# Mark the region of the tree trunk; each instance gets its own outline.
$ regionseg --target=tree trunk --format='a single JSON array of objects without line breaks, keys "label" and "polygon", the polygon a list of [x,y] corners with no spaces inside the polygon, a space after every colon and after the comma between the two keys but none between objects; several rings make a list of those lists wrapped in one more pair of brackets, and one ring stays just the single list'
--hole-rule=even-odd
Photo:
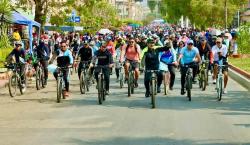
[{"label": "tree trunk", "polygon": [[34,0],[35,2],[35,21],[39,22],[42,26],[45,24],[46,20],[46,14],[47,16],[45,9],[47,9],[47,0]]}]

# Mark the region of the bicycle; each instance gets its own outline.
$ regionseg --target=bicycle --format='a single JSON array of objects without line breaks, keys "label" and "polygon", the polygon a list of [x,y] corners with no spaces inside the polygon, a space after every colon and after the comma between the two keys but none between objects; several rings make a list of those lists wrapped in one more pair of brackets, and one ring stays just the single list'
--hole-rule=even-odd
[{"label": "bicycle", "polygon": [[36,69],[36,86],[37,90],[39,90],[42,88],[40,87],[45,88],[45,82],[46,80],[45,79],[44,68],[42,64],[40,63],[40,59],[37,60],[37,65],[35,71]]},{"label": "bicycle", "polygon": [[128,97],[130,97],[132,93],[133,94],[134,94],[135,82],[135,68],[133,66],[138,62],[130,62],[130,63],[129,67],[128,72],[129,70],[127,83],[128,85]]},{"label": "bicycle", "polygon": [[187,96],[189,100],[190,102],[191,100],[191,96],[192,82],[193,77],[192,76],[192,72],[191,65],[190,64],[186,64],[182,67],[186,67],[187,69],[185,80],[185,87],[187,92]]},{"label": "bicycle", "polygon": [[157,86],[157,72],[160,70],[146,70],[146,73],[150,73],[152,74],[150,80],[149,88],[151,99],[152,108],[155,108],[156,106],[156,98],[157,90],[156,92]]},{"label": "bicycle", "polygon": [[101,65],[97,66],[94,68],[99,70],[100,68],[100,71],[98,75],[97,87],[98,91],[98,100],[99,104],[102,104],[104,100],[105,102],[106,98],[106,88],[105,83],[106,85],[105,81],[103,71],[104,68],[108,68],[108,66],[99,66]]},{"label": "bicycle", "polygon": [[[23,74],[21,74],[21,70],[20,65],[24,65],[21,63],[11,63],[13,64],[4,65],[9,69],[7,70],[12,71],[12,74],[9,79],[8,87],[9,93],[11,97],[15,97],[17,92],[17,88],[19,88],[21,95],[23,95],[26,89],[27,83],[26,78],[24,72]],[[22,82],[21,77],[23,75],[24,77],[24,86],[22,86]]]},{"label": "bicycle", "polygon": [[[70,68],[71,67],[68,66],[64,67],[57,67],[58,76],[57,77],[57,103],[60,103],[61,101],[62,96],[64,100],[65,98],[64,94],[63,96],[63,91],[65,87],[65,82],[63,78],[63,71],[64,71]],[[69,78],[69,73],[68,76]]]},{"label": "bicycle", "polygon": [[89,80],[90,82],[88,75],[87,76],[88,70],[88,68],[87,68],[90,62],[91,61],[81,61],[82,67],[80,77],[80,90],[81,94],[85,94],[86,90],[89,91],[89,87],[90,85]]},{"label": "bicycle", "polygon": [[217,74],[216,85],[217,95],[218,101],[221,101],[222,97],[223,87],[224,82],[223,67],[225,67],[225,64],[224,66],[222,60],[220,60],[218,65],[219,73]]},{"label": "bicycle", "polygon": [[208,72],[207,68],[209,61],[207,60],[202,59],[202,62],[199,75],[199,87],[203,90],[201,91],[205,91],[206,89],[207,84],[208,86]]}]

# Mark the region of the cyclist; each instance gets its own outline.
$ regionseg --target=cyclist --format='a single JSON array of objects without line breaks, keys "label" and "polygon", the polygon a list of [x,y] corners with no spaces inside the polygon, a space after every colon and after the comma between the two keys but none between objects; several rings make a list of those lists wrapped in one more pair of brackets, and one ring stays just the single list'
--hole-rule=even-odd
[{"label": "cyclist", "polygon": [[8,56],[7,59],[7,61],[14,60],[14,62],[15,62],[19,65],[20,69],[20,72],[17,72],[20,74],[22,83],[22,87],[25,88],[25,75],[24,77],[25,73],[25,51],[21,48],[22,46],[22,42],[18,41],[15,42],[15,47]]},{"label": "cyclist", "polygon": [[[60,63],[60,65],[67,66],[69,66],[73,64],[73,57],[71,52],[68,48],[66,42],[67,41],[62,41],[61,44],[61,48],[54,52],[54,53],[50,61],[49,60],[49,64],[52,64],[56,57],[58,59],[58,63]],[[68,76],[69,72],[69,68],[67,69],[62,71],[63,73],[63,77],[65,84],[65,90],[63,91],[63,95],[67,97],[69,96],[69,81]],[[57,79],[58,75],[58,71],[56,71],[53,73],[55,78]],[[64,62],[64,60],[70,61],[68,62]],[[60,59],[61,58],[63,59]]]},{"label": "cyclist", "polygon": [[119,63],[122,49],[125,44],[125,42],[120,35],[119,37],[118,35],[116,47],[114,48],[116,48],[116,52],[115,57],[116,55],[115,59],[116,57],[115,62],[116,60],[116,66],[115,70],[117,79],[117,83],[119,80],[119,66],[120,68]]},{"label": "cyclist", "polygon": [[[89,41],[84,41],[84,46],[80,48],[77,54],[76,60],[78,60],[80,56],[81,60],[81,62],[79,63],[78,72],[78,76],[80,80],[81,72],[81,71],[83,67],[83,63],[82,61],[88,62],[87,67],[88,68],[93,56],[93,51],[88,42]],[[93,73],[93,69],[91,69],[90,74],[94,74]],[[89,75],[91,76],[93,75]]]},{"label": "cyclist", "polygon": [[216,84],[216,79],[218,72],[218,63],[221,59],[223,61],[223,65],[225,65],[227,66],[224,66],[223,70],[224,78],[224,88],[223,93],[227,94],[227,88],[226,90],[228,79],[228,64],[227,60],[228,48],[227,49],[226,45],[222,44],[222,40],[221,38],[217,38],[216,41],[216,46],[215,44],[212,48],[212,50],[214,65],[213,82],[213,84]]},{"label": "cyclist", "polygon": [[50,52],[49,54],[49,49],[42,40],[41,42],[40,40],[38,47],[36,49],[37,57],[40,61],[40,62],[43,67],[43,69],[45,77],[45,85],[47,85],[48,73],[48,63]]},{"label": "cyclist", "polygon": [[[206,37],[202,37],[201,40],[201,41],[198,45],[197,47],[199,51],[199,53],[202,59],[203,57],[204,59],[205,60],[209,60],[207,61],[211,62],[211,59],[212,51],[210,46],[207,42]],[[211,65],[207,65],[206,68],[207,66],[207,70],[209,69]],[[198,71],[199,73],[199,70]]]},{"label": "cyclist", "polygon": [[135,43],[135,41],[133,37],[130,37],[129,39],[129,43],[122,48],[121,56],[120,58],[120,62],[124,62],[123,61],[125,57],[125,67],[124,65],[125,73],[125,81],[129,80],[128,79],[129,68],[130,64],[133,64],[132,68],[136,69],[135,70],[135,87],[138,87],[139,70],[140,53],[140,47],[139,45]]},{"label": "cyclist", "polygon": [[[154,44],[155,46],[155,41],[153,39],[149,38],[147,41],[148,45],[147,49],[149,49],[143,54],[142,59],[142,66],[146,65],[145,66],[146,71],[145,72],[144,83],[146,90],[145,97],[149,97],[150,95],[149,86],[151,75],[152,75],[151,72],[147,72],[147,70],[159,70],[159,63],[160,65],[159,57],[159,53],[165,51],[169,50],[171,47],[170,43],[167,45],[163,47],[155,49]],[[159,93],[158,89],[159,89],[162,82],[162,75],[159,71],[157,74],[157,90]]]},{"label": "cyclist", "polygon": [[[106,47],[107,43],[104,41],[103,40],[102,45],[98,51],[97,51],[92,60],[92,64],[91,62],[90,67],[91,69],[94,65],[95,63],[98,66],[108,66],[107,68],[103,68],[103,71],[105,82],[106,95],[109,95],[110,76],[110,68],[112,68],[113,64],[113,59],[112,54],[108,51]],[[95,76],[97,83],[98,81],[98,75],[100,72],[100,70],[96,69],[95,72]]]},{"label": "cyclist", "polygon": [[190,65],[190,66],[193,70],[193,80],[194,84],[196,81],[196,77],[198,69],[198,64],[201,60],[199,53],[199,50],[195,47],[193,46],[194,44],[193,40],[188,40],[187,45],[186,47],[182,48],[181,53],[180,51],[180,55],[178,59],[179,64],[181,59],[181,95],[184,95],[185,93],[184,85],[185,83],[185,79],[188,68],[187,68],[182,65]]}]

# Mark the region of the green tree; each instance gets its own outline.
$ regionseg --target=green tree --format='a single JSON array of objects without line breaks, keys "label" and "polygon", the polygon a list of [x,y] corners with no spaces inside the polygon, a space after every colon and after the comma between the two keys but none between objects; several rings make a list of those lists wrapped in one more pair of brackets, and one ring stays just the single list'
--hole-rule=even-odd
[{"label": "green tree", "polygon": [[[163,0],[162,3],[161,7],[160,7],[162,15],[169,21],[175,23],[182,17],[180,16],[188,17],[191,21],[192,23],[201,28],[204,28],[208,26],[220,27],[224,27],[225,25],[225,10],[227,7],[227,21],[230,22],[232,21],[234,16],[236,12],[242,5],[247,3],[249,1],[247,0]],[[225,1],[226,3],[226,8],[225,5]]]},{"label": "green tree", "polygon": [[153,12],[155,9],[157,2],[154,0],[148,0],[148,7],[149,7],[151,12]]}]

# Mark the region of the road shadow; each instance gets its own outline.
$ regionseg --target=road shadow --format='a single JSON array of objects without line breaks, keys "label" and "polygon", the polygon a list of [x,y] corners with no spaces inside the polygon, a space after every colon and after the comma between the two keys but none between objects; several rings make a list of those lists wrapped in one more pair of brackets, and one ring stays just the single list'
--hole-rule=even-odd
[{"label": "road shadow", "polygon": [[115,137],[117,138],[113,138],[94,140],[87,140],[75,138],[69,138],[66,140],[64,140],[64,143],[79,145],[235,145],[239,144],[242,145],[246,145],[250,143],[238,143],[234,142],[230,143],[231,142],[226,142],[223,140],[200,140],[196,141],[187,139],[177,139],[158,137]]}]

